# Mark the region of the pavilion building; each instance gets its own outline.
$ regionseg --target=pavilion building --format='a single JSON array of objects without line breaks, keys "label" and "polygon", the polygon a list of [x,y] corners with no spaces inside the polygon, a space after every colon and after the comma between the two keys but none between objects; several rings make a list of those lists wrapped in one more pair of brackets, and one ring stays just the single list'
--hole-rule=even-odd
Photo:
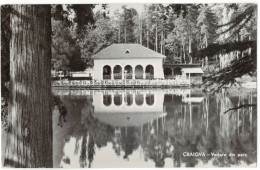
[{"label": "pavilion building", "polygon": [[139,44],[112,44],[112,45],[102,50],[93,56],[94,62],[94,71],[93,78],[97,80],[112,79],[110,80],[121,79],[164,79],[163,64],[163,60],[167,57],[163,55],[143,46]]}]

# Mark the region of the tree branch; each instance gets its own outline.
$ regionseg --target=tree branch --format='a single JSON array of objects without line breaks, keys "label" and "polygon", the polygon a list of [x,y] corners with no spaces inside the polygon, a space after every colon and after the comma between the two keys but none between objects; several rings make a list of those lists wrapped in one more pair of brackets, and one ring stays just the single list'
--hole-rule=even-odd
[{"label": "tree branch", "polygon": [[237,107],[231,108],[225,111],[224,114],[225,114],[230,111],[239,109],[244,108],[252,107],[256,107],[256,104],[242,104],[244,105],[240,105]]}]

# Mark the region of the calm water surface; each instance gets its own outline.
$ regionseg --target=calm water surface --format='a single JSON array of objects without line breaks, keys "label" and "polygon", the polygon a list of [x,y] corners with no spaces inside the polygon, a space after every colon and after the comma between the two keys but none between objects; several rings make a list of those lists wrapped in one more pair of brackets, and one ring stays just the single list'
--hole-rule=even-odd
[{"label": "calm water surface", "polygon": [[[241,93],[241,91],[235,92],[222,92],[214,95],[203,93],[199,90],[195,89],[174,89],[166,90],[117,90],[95,91],[54,91],[59,96],[68,110],[67,114],[61,115],[57,112],[54,112],[53,124],[54,142],[53,154],[54,160],[54,167],[69,167],[73,168],[80,167],[172,167],[205,167],[256,166],[257,155],[256,150],[256,133],[257,125],[256,108],[239,109],[225,113],[226,110],[236,107],[241,104],[249,104],[256,103],[256,92]],[[213,153],[218,155],[212,156]],[[232,152],[233,156],[229,155]]]}]

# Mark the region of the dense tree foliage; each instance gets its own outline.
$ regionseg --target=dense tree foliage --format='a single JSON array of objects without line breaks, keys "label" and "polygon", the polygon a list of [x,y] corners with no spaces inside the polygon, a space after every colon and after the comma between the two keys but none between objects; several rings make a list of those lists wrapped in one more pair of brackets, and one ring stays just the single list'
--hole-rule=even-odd
[{"label": "dense tree foliage", "polygon": [[104,48],[112,44],[113,43],[117,43],[117,35],[114,33],[117,31],[115,27],[115,21],[110,19],[108,16],[103,15],[103,11],[99,11],[95,14],[95,18],[96,22],[95,23],[95,27],[89,29],[87,35],[89,36],[84,36],[80,41],[79,43],[82,56],[82,58],[84,58],[88,65],[93,65],[91,58],[92,55],[98,52]]},{"label": "dense tree foliage", "polygon": [[252,76],[256,74],[256,34],[257,29],[256,26],[256,14],[257,6],[254,4],[235,4],[231,5],[226,5],[223,7],[219,8],[222,15],[218,15],[220,19],[218,27],[218,38],[216,42],[208,46],[201,51],[201,57],[209,56],[211,58],[219,56],[219,67],[220,69],[215,72],[207,77],[206,81],[209,85],[216,84],[217,86],[217,90],[226,85],[232,84],[236,82],[236,78],[240,78],[244,75],[248,75]]},{"label": "dense tree foliage", "polygon": [[[96,8],[96,5],[90,4],[84,5],[52,5],[52,70],[61,70],[82,71],[89,65],[94,65],[91,56],[104,48],[114,43],[138,43],[151,49],[167,56],[167,61],[178,63],[201,63],[206,75],[214,73],[223,73],[225,67],[229,66],[234,59],[238,60],[249,55],[253,61],[248,63],[254,63],[256,55],[255,47],[252,43],[256,44],[256,4],[172,4],[168,5],[154,4],[144,5],[142,12],[125,5],[113,12],[109,11],[111,5],[101,5],[100,9]],[[8,13],[8,8],[2,7],[2,16],[1,20],[3,33],[2,34],[2,57],[7,59],[2,64],[2,76],[3,80],[8,79],[8,70],[9,66],[8,61],[8,42]],[[243,71],[236,76],[255,72],[255,66],[250,67],[251,71]],[[210,78],[206,80],[213,80],[217,82],[225,82]],[[237,77],[231,75],[233,81]],[[250,47],[245,44],[251,44]]]},{"label": "dense tree foliage", "polygon": [[[110,17],[105,19],[106,23],[110,23],[107,30],[100,30],[99,26],[93,29],[100,35],[105,32],[111,30],[109,36],[114,37],[105,41],[106,45],[98,40],[94,41],[97,42],[96,47],[93,46],[93,50],[88,50],[88,57],[109,45],[116,42],[121,43],[138,43],[153,50],[166,55],[168,61],[178,63],[201,63],[206,75],[215,74],[207,79],[210,85],[218,82],[221,87],[230,83],[235,82],[235,78],[248,74],[252,76],[256,69],[255,61],[256,57],[256,4],[189,4],[181,5],[171,4],[167,6],[160,4],[152,4],[150,5],[144,5],[144,10],[140,13],[136,13],[136,11],[124,5],[122,12],[116,11],[114,15],[110,15]],[[86,36],[82,46],[85,50],[88,45],[89,39],[94,39]],[[102,17],[96,18],[96,22],[104,20]],[[244,68],[234,71],[233,69],[241,67],[241,63]],[[228,74],[223,74],[230,69],[233,71]],[[243,57],[251,58],[246,62],[242,62],[247,60]],[[234,65],[240,64],[238,67]]]},{"label": "dense tree foliage", "polygon": [[53,43],[52,48],[52,70],[66,71],[68,70],[73,71],[82,71],[86,68],[86,64],[83,56],[81,53],[80,43],[80,39],[87,33],[87,30],[91,28],[95,21],[93,11],[92,11],[95,5],[88,4],[90,5],[53,5],[52,12],[52,33],[53,31],[52,40]]}]

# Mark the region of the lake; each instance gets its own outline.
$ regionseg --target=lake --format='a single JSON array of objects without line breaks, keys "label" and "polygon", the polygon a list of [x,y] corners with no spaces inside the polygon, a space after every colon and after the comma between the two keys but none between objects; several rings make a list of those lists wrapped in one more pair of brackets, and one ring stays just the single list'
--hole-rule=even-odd
[{"label": "lake", "polygon": [[[60,98],[67,110],[67,112],[60,113],[57,108],[53,112],[53,167],[76,168],[84,167],[103,168],[130,167],[128,168],[157,167],[256,167],[257,157],[257,114],[256,107],[249,107],[237,109],[231,109],[243,105],[252,104],[256,104],[256,89],[235,89],[223,90],[217,94],[203,92],[199,89],[176,89],[139,89],[117,90],[53,90],[54,94]],[[2,130],[2,163],[6,139],[6,133]]]},{"label": "lake", "polygon": [[256,107],[243,108],[227,111],[229,109],[237,107],[241,105],[256,103],[256,90],[225,90],[215,94],[203,92],[199,89],[130,89],[128,90],[55,90],[54,93],[58,96],[67,108],[67,113],[60,114],[56,109],[53,116],[53,159],[54,167],[75,168],[82,167],[104,168],[127,167],[131,168],[140,167],[240,167],[255,167],[257,159],[257,116]]}]

